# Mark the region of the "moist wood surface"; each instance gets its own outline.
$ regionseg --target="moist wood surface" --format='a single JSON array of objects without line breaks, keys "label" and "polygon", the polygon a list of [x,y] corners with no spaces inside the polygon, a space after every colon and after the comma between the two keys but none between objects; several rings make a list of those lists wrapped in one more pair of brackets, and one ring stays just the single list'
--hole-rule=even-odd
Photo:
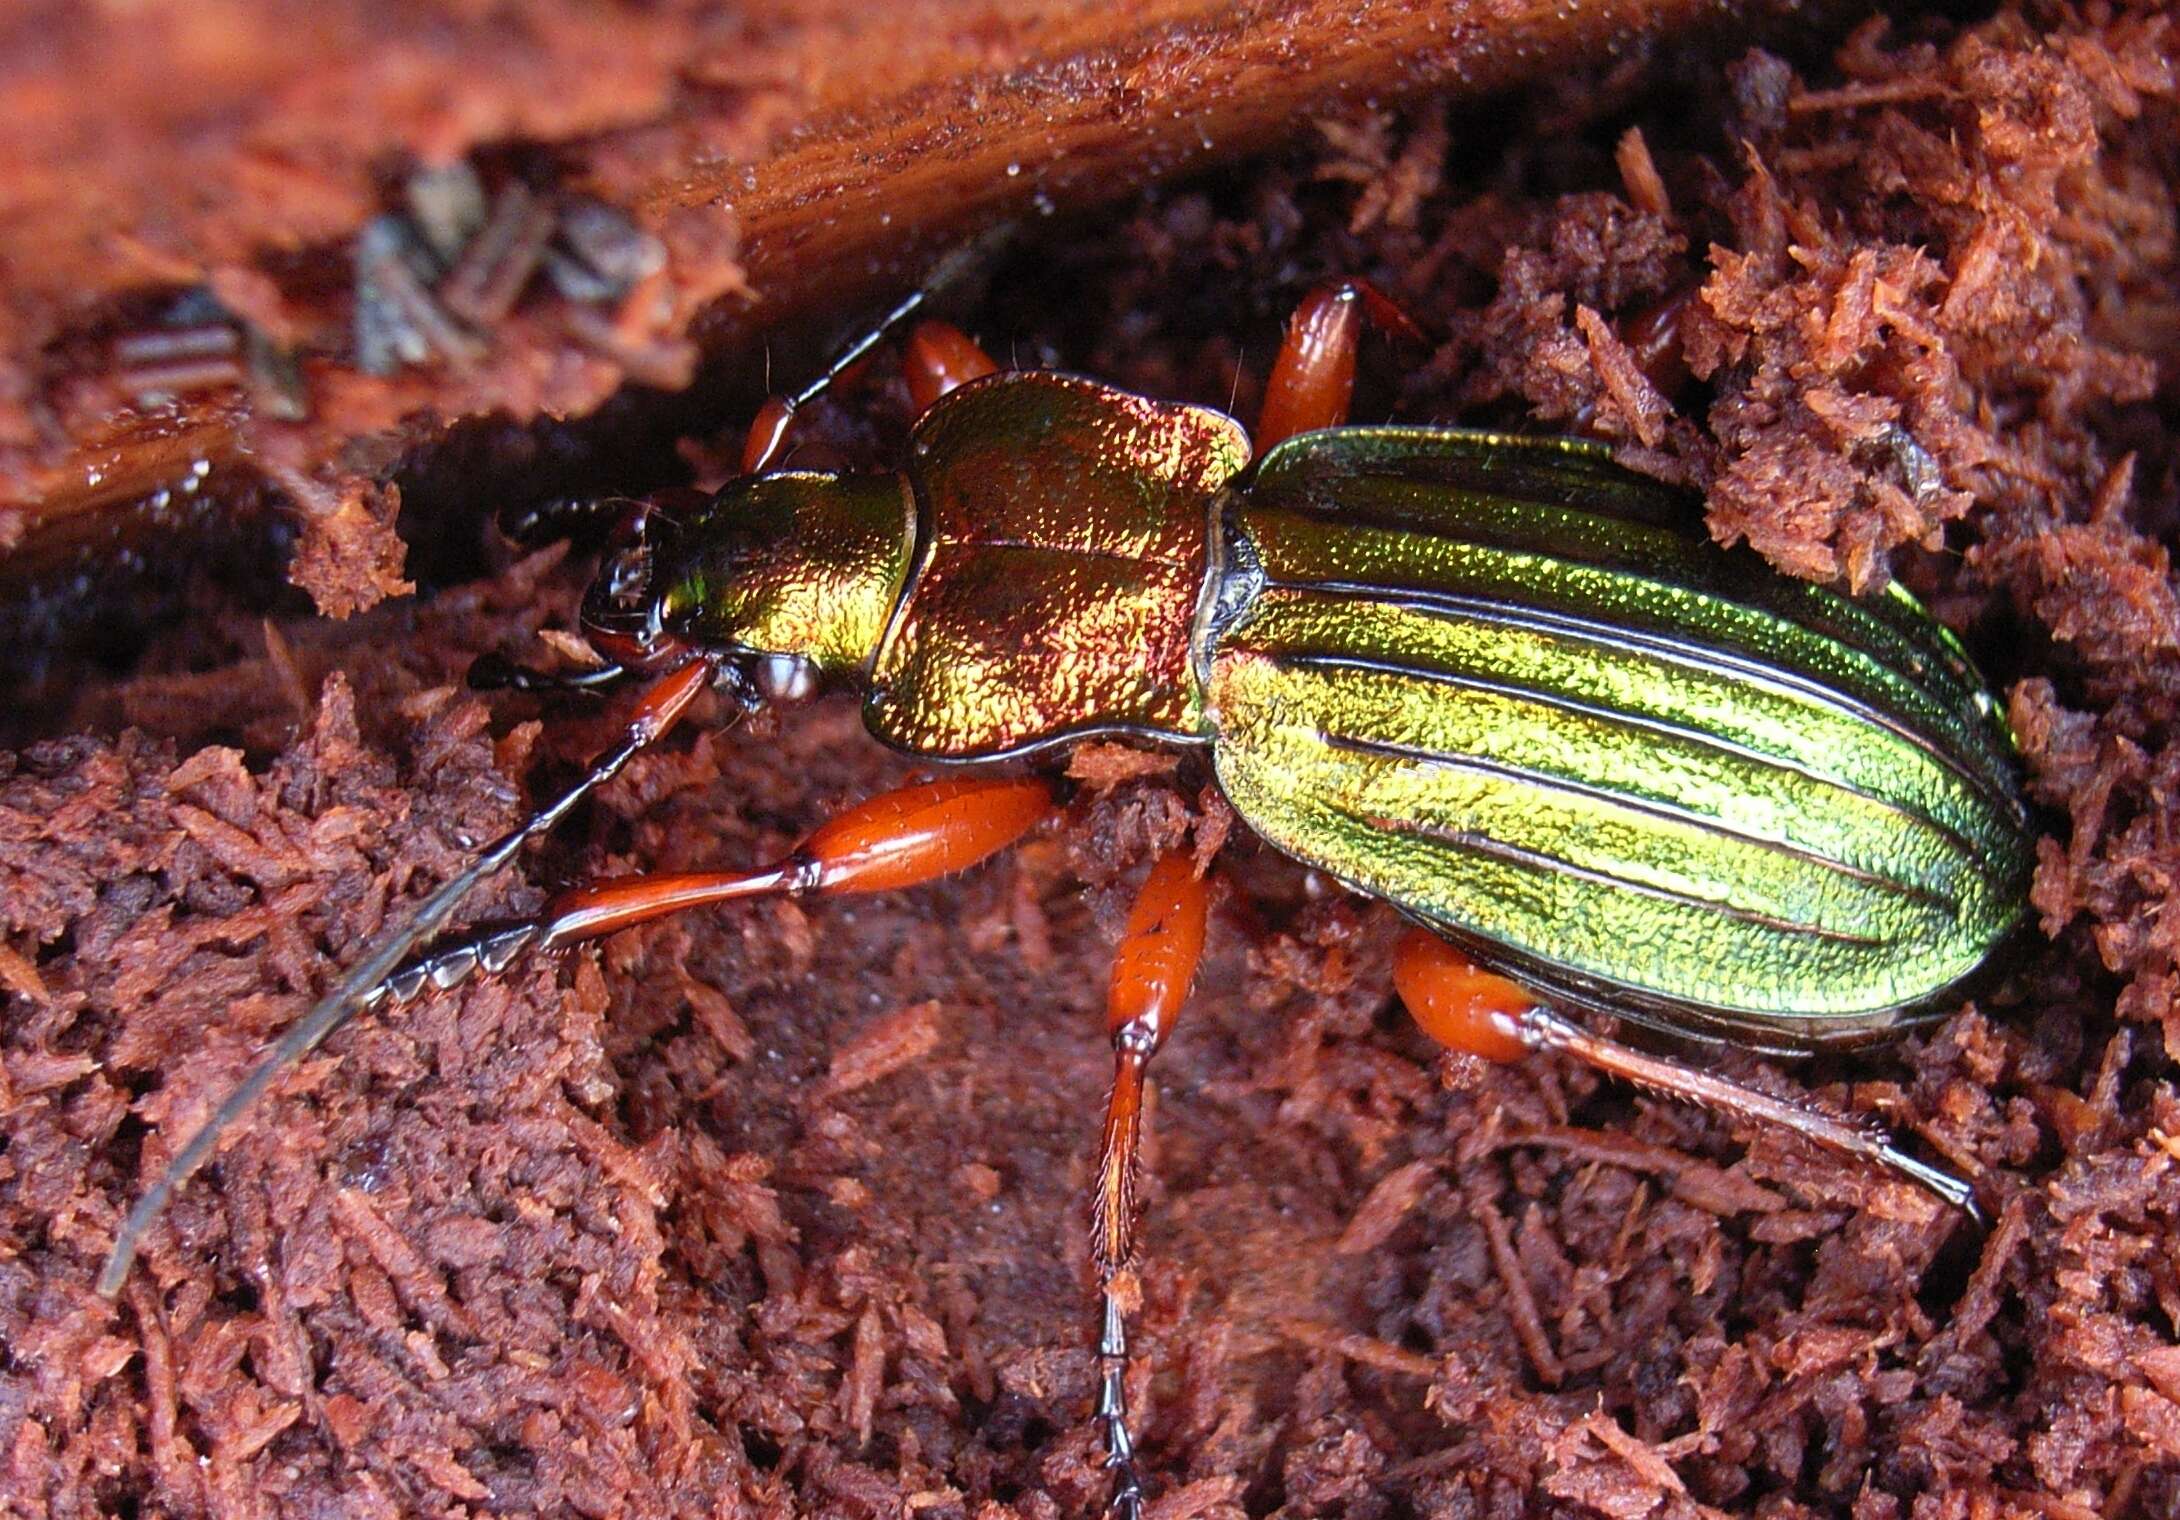
[{"label": "moist wood surface", "polygon": [[[1110,201],[1138,186],[1287,137],[1309,114],[1451,86],[1475,94],[1533,77],[1549,60],[1598,55],[1719,19],[1691,0],[1404,4],[1271,0],[1237,7],[1203,0],[1009,6],[930,0],[874,7],[786,6],[764,16],[721,4],[605,9],[552,0],[467,16],[428,5],[216,0],[205,6],[121,10],[38,4],[0,29],[0,541],[18,576],[102,553],[157,492],[182,486],[197,460],[215,467],[211,498],[233,510],[267,479],[304,536],[295,574],[325,612],[343,616],[405,589],[392,466],[463,419],[583,416],[627,383],[686,385],[695,357],[748,358],[756,338],[812,311],[829,316],[914,283],[936,252],[1001,220]],[[479,357],[372,376],[354,363],[350,240],[369,218],[398,204],[402,175],[467,155],[618,207],[666,245],[668,278],[616,324],[536,298],[491,328]],[[142,408],[111,383],[110,340],[198,286],[300,357],[302,416],[286,420],[235,389]]]}]

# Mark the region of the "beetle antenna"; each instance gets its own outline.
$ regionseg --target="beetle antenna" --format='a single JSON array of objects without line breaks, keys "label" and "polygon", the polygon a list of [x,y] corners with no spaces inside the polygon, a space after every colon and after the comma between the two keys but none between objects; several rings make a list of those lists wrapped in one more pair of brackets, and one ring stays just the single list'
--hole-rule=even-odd
[{"label": "beetle antenna", "polygon": [[824,371],[787,399],[788,409],[795,410],[807,406],[827,391],[930,300],[932,290],[927,286],[911,291],[892,306],[867,329],[853,337],[832,359]]},{"label": "beetle antenna", "polygon": [[119,1295],[143,1237],[160,1217],[171,1197],[202,1165],[221,1139],[279,1077],[352,1017],[369,995],[423,941],[437,932],[473,887],[505,866],[528,841],[551,828],[586,796],[620,772],[632,757],[660,737],[709,682],[714,667],[700,658],[661,678],[644,696],[619,745],[593,759],[582,778],[488,848],[429,897],[400,931],[388,936],[276,1042],[206,1122],[171,1159],[157,1181],[138,1200],[124,1222],[97,1282],[98,1293],[110,1299]]}]

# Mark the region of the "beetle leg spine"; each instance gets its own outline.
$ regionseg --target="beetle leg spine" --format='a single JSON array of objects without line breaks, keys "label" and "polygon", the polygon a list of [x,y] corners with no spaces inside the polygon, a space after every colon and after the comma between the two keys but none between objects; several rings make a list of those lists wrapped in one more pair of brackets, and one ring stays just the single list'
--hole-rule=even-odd
[{"label": "beetle leg spine", "polygon": [[1148,1050],[1115,1037],[1115,1074],[1108,1101],[1092,1205],[1092,1252],[1100,1282],[1107,1282],[1133,1264],[1136,1251],[1137,1178],[1144,1076],[1148,1060]]}]

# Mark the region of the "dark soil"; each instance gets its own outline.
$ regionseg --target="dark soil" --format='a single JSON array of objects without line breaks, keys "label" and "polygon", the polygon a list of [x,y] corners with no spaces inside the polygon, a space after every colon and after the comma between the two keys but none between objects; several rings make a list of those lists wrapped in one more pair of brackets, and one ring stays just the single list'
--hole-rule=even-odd
[{"label": "dark soil", "polygon": [[[1993,1222],[1981,1232],[1907,1186],[1542,1060],[1503,1070],[1436,1056],[1388,1000],[1389,913],[1309,893],[1296,870],[1237,838],[1189,1017],[1158,1065],[1135,1395],[1160,1520],[1225,1514],[2139,1520],[2180,1517],[2180,970],[2180,594],[2167,553],[2180,521],[2180,113],[2166,16],[2103,10],[1866,29],[1830,58],[1661,54],[1485,109],[1328,121],[1291,156],[1161,195],[1015,254],[974,325],[991,348],[1250,413],[1285,309],[1325,272],[1371,273],[1412,307],[1434,350],[1376,355],[1362,413],[1594,431],[1707,494],[1711,526],[1802,575],[1905,579],[1963,633],[2009,700],[2044,827],[2034,934],[1979,1002],[1893,1050],[1786,1069],[1719,1054],[1730,1068],[1875,1116],[1976,1180]],[[399,914],[615,732],[615,706],[471,696],[458,675],[486,650],[543,659],[534,630],[571,627],[581,556],[513,556],[478,517],[468,580],[336,625],[221,601],[41,729],[78,730],[0,761],[0,1511],[27,1514],[1089,1515],[1098,1511],[1084,1197],[1105,1081],[1104,966],[1131,885],[1154,848],[1222,822],[1190,763],[1129,766],[1100,751],[1063,824],[965,878],[897,897],[704,913],[350,1026],[291,1078],[173,1206],[117,1307],[90,1288],[127,1203],[279,1031]],[[911,774],[862,736],[849,699],[755,726],[687,725],[470,910],[505,917],[587,872],[727,866],[774,854],[839,805]],[[883,460],[905,422],[898,386],[881,382],[813,417],[802,462]],[[1684,377],[1629,353],[1636,319],[1685,291]],[[726,430],[687,448],[699,475],[738,446]]]}]

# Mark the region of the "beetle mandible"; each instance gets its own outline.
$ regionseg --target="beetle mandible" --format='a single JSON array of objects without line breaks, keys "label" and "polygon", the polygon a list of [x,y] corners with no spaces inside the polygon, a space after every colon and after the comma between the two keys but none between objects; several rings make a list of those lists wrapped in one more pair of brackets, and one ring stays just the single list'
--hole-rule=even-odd
[{"label": "beetle mandible", "polygon": [[[1790,1055],[1882,1037],[1941,1009],[2023,918],[2031,850],[2004,722],[1958,643],[1901,590],[1865,601],[1795,580],[1700,536],[1683,495],[1614,466],[1600,445],[1432,427],[1346,425],[1362,321],[1411,334],[1409,319],[1365,281],[1320,285],[1300,306],[1273,366],[1254,442],[1230,416],[1051,371],[1002,370],[957,328],[923,321],[904,346],[917,420],[900,474],[843,475],[776,468],[794,413],[918,307],[913,295],[799,396],[768,401],[751,428],[741,476],[711,497],[667,492],[630,512],[583,606],[583,631],[611,665],[572,679],[480,668],[479,683],[544,687],[650,676],[620,745],[436,893],[279,1041],[131,1211],[100,1282],[112,1294],[164,1202],[279,1073],[355,1013],[686,908],[734,900],[894,890],[960,870],[1012,844],[1056,810],[1050,781],[975,769],[1103,735],[1206,749],[1222,795],[1266,843],[1415,919],[1395,958],[1394,984],[1421,1027],[1444,1046],[1496,1060],[1562,1050],[1627,1079],[1884,1164],[1972,1214],[1969,1184],[1898,1150],[1881,1132],[1610,1039],[1559,1011],[1562,1005]],[[806,696],[825,680],[859,686],[871,734],[911,756],[970,768],[865,801],[759,870],[638,876],[564,890],[535,920],[483,929],[411,961],[468,890],[666,731],[712,685],[740,711]],[[1092,1203],[1092,1247],[1102,1288],[1097,1409],[1119,1514],[1142,1511],[1123,1384],[1128,1352],[1118,1280],[1136,1257],[1135,1174],[1147,1066],[1170,1034],[1203,945],[1209,888],[1185,849],[1156,860],[1126,922],[1107,1001],[1114,1065]]]}]

